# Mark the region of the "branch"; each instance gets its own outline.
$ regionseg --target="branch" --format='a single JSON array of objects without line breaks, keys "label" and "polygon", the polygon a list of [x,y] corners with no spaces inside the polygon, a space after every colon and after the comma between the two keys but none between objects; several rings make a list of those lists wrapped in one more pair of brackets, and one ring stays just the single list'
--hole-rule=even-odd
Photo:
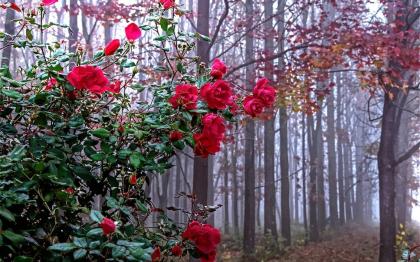
[{"label": "branch", "polygon": [[208,47],[207,53],[208,52],[209,53],[212,46],[214,45],[217,38],[222,25],[224,21],[227,17],[229,13],[229,4],[228,0],[224,0],[225,7],[224,12],[223,14],[219,20],[215,30],[214,34],[210,43]]},{"label": "branch", "polygon": [[418,150],[419,150],[420,146],[420,142],[419,142],[415,145],[409,150],[401,156],[393,163],[392,164],[393,167],[396,167],[403,162],[407,160]]},{"label": "branch", "polygon": [[317,45],[303,44],[305,45],[301,45],[293,47],[292,47],[274,55],[269,56],[257,59],[253,59],[246,62],[238,66],[233,68],[227,73],[225,77],[227,77],[240,69],[248,66],[255,63],[264,62],[272,60],[279,58],[283,56],[287,53],[293,51],[307,48],[311,46],[315,46],[319,47],[321,45]]}]

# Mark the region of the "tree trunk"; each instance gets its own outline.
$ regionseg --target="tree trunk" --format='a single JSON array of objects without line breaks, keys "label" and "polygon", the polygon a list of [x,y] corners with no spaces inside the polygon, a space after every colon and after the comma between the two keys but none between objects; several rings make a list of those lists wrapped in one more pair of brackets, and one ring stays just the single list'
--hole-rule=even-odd
[{"label": "tree trunk", "polygon": [[353,220],[354,218],[353,195],[354,195],[353,184],[353,172],[352,149],[352,145],[350,144],[346,144],[345,147],[344,152],[345,164],[344,162],[345,170],[345,183],[346,193],[345,197],[346,207],[346,220],[349,221]]},{"label": "tree trunk", "polygon": [[345,194],[344,189],[344,174],[343,151],[343,141],[342,118],[342,107],[341,103],[342,100],[341,95],[342,97],[341,88],[342,90],[341,81],[341,75],[340,72],[337,76],[337,124],[336,128],[337,140],[337,157],[338,167],[337,171],[338,181],[338,187],[339,209],[339,222],[342,226],[345,222],[345,204],[344,199]]},{"label": "tree trunk", "polygon": [[257,181],[256,182],[257,189],[256,198],[256,220],[257,232],[261,227],[260,211],[262,196],[263,198],[262,190],[264,181],[263,176],[262,153],[263,149],[262,148],[263,144],[259,141],[261,141],[261,129],[262,129],[260,124],[257,124],[255,128],[256,128],[256,141],[258,141],[257,145],[256,146],[256,160],[255,158],[256,166],[256,177]]},{"label": "tree trunk", "polygon": [[[207,205],[214,205],[214,184],[213,178],[214,162],[214,158],[213,156],[209,156],[208,159],[208,178],[207,201]],[[210,214],[210,215],[208,219],[208,223],[212,225],[214,225],[215,214],[214,213]]]},{"label": "tree trunk", "polygon": [[358,123],[361,125],[357,127],[355,138],[356,144],[356,199],[354,213],[355,217],[354,218],[357,223],[362,224],[364,223],[363,219],[364,203],[364,180],[367,180],[364,176],[365,161],[364,156],[364,150],[362,145],[366,139],[364,130],[363,123]]},{"label": "tree trunk", "polygon": [[[15,13],[16,11],[10,8],[7,8],[5,19],[5,23],[4,27],[5,29],[6,37],[4,38],[3,45],[7,45],[7,44],[11,39],[12,38],[6,35],[14,36],[15,34],[15,23],[9,21],[13,21],[15,18]],[[13,45],[10,45],[3,49],[1,60],[1,67],[7,66],[8,68],[10,65],[11,57],[12,53],[12,49]],[[13,1],[9,1],[9,3],[15,3],[15,0],[11,0]]]},{"label": "tree trunk", "polygon": [[69,51],[71,52],[75,52],[77,47],[78,37],[79,32],[78,21],[78,11],[79,13],[78,6],[78,0],[70,0],[70,10],[69,8],[70,16],[70,27],[69,46]]},{"label": "tree trunk", "polygon": [[316,119],[317,125],[315,133],[316,141],[315,145],[318,149],[316,157],[316,166],[317,186],[317,190],[318,218],[318,224],[320,232],[324,231],[326,226],[326,210],[325,199],[324,176],[324,149],[322,127],[322,105],[320,105],[320,111],[318,111]]},{"label": "tree trunk", "polygon": [[299,224],[299,207],[300,209],[299,202],[299,191],[300,185],[298,167],[299,169],[299,162],[297,158],[298,152],[297,153],[298,147],[298,128],[297,130],[298,122],[298,116],[296,115],[295,119],[294,124],[292,127],[291,131],[293,131],[293,154],[291,154],[291,158],[293,161],[294,183],[295,181],[294,192],[294,218],[296,223]]},{"label": "tree trunk", "polygon": [[238,142],[236,138],[235,141],[233,145],[232,146],[232,180],[233,187],[232,204],[233,212],[232,216],[233,222],[233,231],[236,237],[239,235],[239,220],[238,203],[239,199],[238,194],[238,188],[237,167],[237,156],[238,158],[237,146]]},{"label": "tree trunk", "polygon": [[[264,234],[271,233],[275,241],[277,241],[277,233],[275,207],[276,207],[275,184],[274,162],[275,156],[275,133],[274,120],[273,118],[264,122],[264,196]],[[264,48],[268,55],[272,54],[274,49],[273,30],[273,19],[271,18],[273,13],[273,0],[264,0],[264,18],[269,20],[264,24],[265,36]],[[273,65],[272,61],[265,62],[265,76],[271,83],[273,80]]]},{"label": "tree trunk", "polygon": [[338,222],[337,194],[337,172],[336,161],[335,132],[335,128],[334,121],[335,123],[334,104],[334,95],[333,93],[328,96],[327,101],[327,131],[328,163],[328,181],[329,189],[328,187],[329,195],[329,202],[330,222],[332,227],[334,228],[337,226]]},{"label": "tree trunk", "polygon": [[[254,161],[255,157],[254,150],[255,126],[253,119],[249,119],[246,124],[245,129],[245,187],[244,191],[245,196],[244,225],[244,231],[243,248],[246,258],[249,259],[249,255],[254,254],[255,250],[255,165]],[[246,62],[254,58],[254,40],[252,35],[253,17],[254,8],[253,7],[253,0],[246,0],[246,10],[245,14],[249,15],[246,27],[247,32],[249,32],[246,36],[246,45],[245,49]],[[254,67],[251,65],[246,68],[246,86],[249,91],[253,89],[255,76]]]},{"label": "tree trunk", "polygon": [[315,137],[316,137],[314,130],[314,120],[312,115],[308,115],[307,122],[308,120],[308,142],[310,158],[309,184],[309,241],[318,241],[319,237],[318,218],[317,213],[318,209],[317,200],[317,170],[316,172],[317,166],[317,159],[316,159],[318,148]]},{"label": "tree trunk", "polygon": [[230,233],[229,229],[230,225],[229,220],[229,190],[229,167],[228,150],[226,145],[225,144],[224,153],[224,188],[224,233],[228,235]]},{"label": "tree trunk", "polygon": [[[181,157],[177,157],[176,166],[175,188],[175,195],[176,195],[181,192],[181,166],[182,164]],[[174,219],[176,223],[180,223],[181,222],[180,217],[180,211],[177,211],[176,210]],[[179,197],[175,197],[175,207],[177,208],[181,208],[180,205],[180,199]]]},{"label": "tree trunk", "polygon": [[288,247],[291,243],[290,216],[289,195],[289,174],[288,151],[288,145],[287,141],[288,137],[288,131],[287,126],[288,122],[287,109],[282,107],[280,110],[280,161],[281,183],[281,209],[282,213],[281,220],[281,232],[284,239],[284,245]]},{"label": "tree trunk", "polygon": [[[397,134],[395,126],[398,126],[396,122],[396,117],[397,107],[393,105],[395,101],[391,100],[388,94],[385,94],[383,110],[381,135],[378,156],[379,184],[379,198],[380,220],[380,245],[379,262],[394,262],[396,254],[395,249],[396,224],[395,213],[395,168],[393,164],[395,160],[395,155],[394,146],[396,142]],[[390,90],[390,92],[396,99],[400,92],[395,87]]]},{"label": "tree trunk", "polygon": [[307,210],[307,195],[306,191],[307,186],[306,175],[306,145],[305,136],[306,128],[305,113],[302,113],[302,165],[302,198],[303,214],[303,218],[305,233],[305,240],[307,239],[308,231]]},{"label": "tree trunk", "polygon": [[[195,157],[194,160],[193,191],[196,196],[197,202],[203,204],[207,204],[209,176],[208,171],[209,166],[207,158]],[[201,0],[198,2],[197,9],[198,16],[197,21],[197,32],[205,36],[209,36],[209,14],[210,0]],[[201,61],[207,65],[209,61],[209,54],[208,50],[209,44],[207,41],[199,40],[197,42],[197,56],[200,56]]]}]

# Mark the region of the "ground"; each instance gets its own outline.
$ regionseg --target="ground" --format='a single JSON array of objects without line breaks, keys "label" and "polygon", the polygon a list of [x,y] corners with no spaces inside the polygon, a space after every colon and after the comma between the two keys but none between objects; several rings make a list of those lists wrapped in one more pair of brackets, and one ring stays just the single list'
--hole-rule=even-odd
[{"label": "ground", "polygon": [[[270,241],[265,240],[260,237],[257,240],[257,253],[255,261],[309,262],[361,262],[378,261],[378,256],[379,238],[378,227],[372,226],[360,226],[352,225],[335,232],[331,231],[327,231],[322,238],[323,240],[318,243],[308,243],[304,246],[302,241],[296,241],[293,247],[277,251],[276,252],[268,248]],[[225,237],[219,259],[221,261],[235,262],[244,261],[239,246],[241,241],[230,237]],[[412,225],[406,234],[410,245],[420,244],[420,225]]]}]

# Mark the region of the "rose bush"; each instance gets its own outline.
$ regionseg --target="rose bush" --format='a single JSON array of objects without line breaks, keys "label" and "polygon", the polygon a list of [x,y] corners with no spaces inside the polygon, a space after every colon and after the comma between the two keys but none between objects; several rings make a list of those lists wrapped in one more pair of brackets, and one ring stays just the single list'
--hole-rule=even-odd
[{"label": "rose bush", "polygon": [[[11,73],[7,67],[0,68],[0,259],[23,261],[102,260],[157,261],[170,256],[177,257],[188,254],[206,261],[214,261],[220,234],[217,229],[197,221],[205,220],[207,213],[191,211],[187,228],[173,223],[163,212],[165,207],[156,208],[146,192],[151,175],[163,173],[172,166],[173,156],[186,146],[193,147],[196,154],[204,157],[218,152],[224,139],[227,123],[233,121],[233,111],[240,118],[240,98],[222,78],[228,68],[218,59],[211,69],[197,70],[199,63],[191,54],[196,39],[207,39],[197,34],[189,34],[176,29],[178,14],[174,1],[159,1],[149,15],[148,23],[140,26],[130,22],[125,28],[126,40],[113,40],[91,57],[81,47],[70,53],[59,42],[43,43],[33,37],[61,25],[43,24],[44,10],[58,1],[43,1],[32,10],[21,11],[20,7],[6,6],[21,13],[16,22],[21,30],[11,39],[0,33],[2,44],[31,51],[36,61],[26,70]],[[154,39],[154,46],[169,59],[160,68],[162,75],[160,80],[149,79],[146,86],[139,83],[140,63],[132,58],[134,42],[142,36],[142,30],[151,34],[158,34]],[[252,97],[267,107],[272,106],[274,93],[266,83],[256,89]],[[152,95],[150,101],[133,101],[132,97],[147,88]],[[157,212],[158,226],[155,230],[146,226],[153,212]],[[244,111],[256,117],[259,111],[245,100]],[[177,49],[169,52],[166,43]],[[168,18],[165,12],[173,12],[173,18]],[[173,55],[176,66],[171,61]]]}]

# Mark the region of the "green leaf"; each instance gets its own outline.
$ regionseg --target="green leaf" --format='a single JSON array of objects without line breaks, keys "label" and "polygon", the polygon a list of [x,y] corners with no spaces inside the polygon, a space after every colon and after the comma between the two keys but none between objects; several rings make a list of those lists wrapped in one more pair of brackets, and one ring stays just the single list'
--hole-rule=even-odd
[{"label": "green leaf", "polygon": [[26,36],[28,40],[32,41],[33,39],[33,35],[31,30],[30,29],[26,29]]},{"label": "green leaf", "polygon": [[130,162],[132,166],[136,169],[140,167],[141,161],[141,154],[139,152],[135,152],[131,154],[129,160],[130,158]]},{"label": "green leaf", "polygon": [[13,261],[14,262],[32,262],[33,260],[33,258],[25,256],[17,256],[19,257],[15,257]]},{"label": "green leaf", "polygon": [[10,221],[15,222],[15,218],[13,214],[7,209],[2,207],[1,209],[0,207],[0,216],[1,216],[6,219]]},{"label": "green leaf", "polygon": [[86,239],[85,238],[81,238],[75,237],[73,241],[73,243],[77,246],[81,248],[86,248],[88,244],[87,243]]},{"label": "green leaf", "polygon": [[6,231],[3,231],[2,235],[11,241],[15,245],[25,241],[25,238],[21,235],[20,235],[8,230],[4,230]]},{"label": "green leaf", "polygon": [[101,223],[104,218],[104,217],[101,213],[100,211],[95,210],[91,210],[90,214],[90,218],[94,221],[98,223]]},{"label": "green leaf", "polygon": [[142,92],[146,87],[147,86],[141,85],[138,83],[137,83],[133,85],[132,84],[131,88],[137,90],[135,91]]},{"label": "green leaf", "polygon": [[97,59],[103,56],[104,56],[104,51],[102,50],[103,51],[99,51],[94,54],[94,59]]},{"label": "green leaf", "polygon": [[114,246],[112,249],[112,255],[114,258],[123,257],[121,256],[125,255],[126,249],[125,247],[119,246]]},{"label": "green leaf", "polygon": [[22,98],[22,94],[21,94],[18,92],[14,90],[9,90],[3,89],[1,90],[0,90],[2,94],[3,94],[8,97],[15,99],[19,99]]},{"label": "green leaf", "polygon": [[[90,249],[94,249],[100,246],[101,242],[97,240],[98,241],[93,241],[89,243],[89,247]],[[101,229],[101,233],[102,235],[102,231]]]},{"label": "green leaf", "polygon": [[115,198],[111,197],[106,197],[107,202],[107,206],[111,208],[119,208],[120,206],[118,202]]},{"label": "green leaf", "polygon": [[162,30],[166,32],[168,28],[169,22],[169,20],[163,17],[161,17],[160,20],[160,25],[162,29]]},{"label": "green leaf", "polygon": [[69,121],[69,125],[72,129],[73,128],[79,127],[85,123],[84,118],[80,115],[79,115],[72,117]]},{"label": "green leaf", "polygon": [[91,237],[97,236],[101,236],[103,233],[103,232],[102,228],[94,228],[87,232],[86,236]]},{"label": "green leaf", "polygon": [[101,153],[96,153],[89,156],[92,160],[96,161],[100,161],[105,159],[106,155],[104,153],[100,152]]},{"label": "green leaf", "polygon": [[162,36],[157,37],[152,40],[157,41],[161,41],[159,42],[165,41],[168,37],[166,35],[162,35]]},{"label": "green leaf", "polygon": [[128,60],[128,59],[126,60],[120,65],[124,68],[130,68],[136,66],[136,63],[132,60]]},{"label": "green leaf", "polygon": [[99,128],[95,130],[93,130],[92,129],[91,134],[96,137],[103,138],[108,138],[110,136],[110,132],[107,130],[103,128]]},{"label": "green leaf", "polygon": [[0,78],[5,81],[9,83],[12,87],[20,87],[24,85],[22,82],[17,81],[10,78],[9,78],[2,76]]},{"label": "green leaf", "polygon": [[77,246],[73,243],[58,243],[49,247],[48,250],[53,251],[66,252],[71,251],[77,248]]},{"label": "green leaf", "polygon": [[87,254],[87,250],[85,249],[79,249],[75,251],[74,250],[73,257],[76,261],[77,260],[84,258]]},{"label": "green leaf", "polygon": [[16,145],[13,150],[9,153],[9,156],[12,160],[17,161],[21,160],[24,155],[25,155],[26,151],[25,146],[20,145]]}]

